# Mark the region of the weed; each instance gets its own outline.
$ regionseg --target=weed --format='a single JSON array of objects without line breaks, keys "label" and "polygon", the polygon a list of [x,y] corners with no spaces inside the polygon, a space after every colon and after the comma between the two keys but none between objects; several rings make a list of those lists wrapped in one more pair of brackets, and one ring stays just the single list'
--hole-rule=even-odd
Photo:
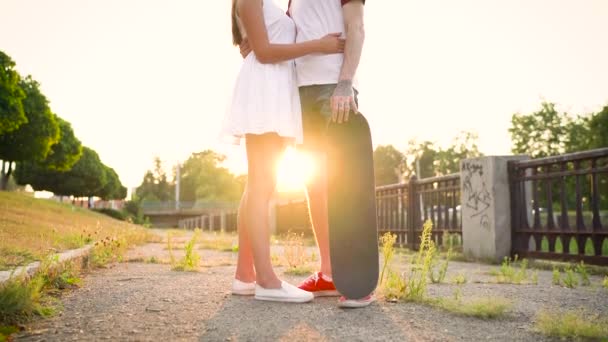
[{"label": "weed", "polygon": [[235,242],[235,235],[222,232],[219,233],[215,232],[212,234],[204,234],[204,235],[200,244],[200,249],[208,249],[221,251],[228,252],[238,252],[238,243]]},{"label": "weed", "polygon": [[271,261],[272,265],[277,266],[282,266],[283,264],[282,260],[281,259],[276,253],[272,253],[271,256]]},{"label": "weed", "polygon": [[284,239],[284,246],[283,250],[284,258],[287,264],[288,268],[300,268],[305,265],[306,261],[305,251],[303,241],[303,235],[289,232]]},{"label": "weed", "polygon": [[312,266],[306,265],[300,265],[302,266],[291,267],[287,268],[284,272],[285,274],[298,276],[307,275],[308,275],[314,272],[314,268]]},{"label": "weed", "polygon": [[156,256],[152,256],[146,260],[146,263],[155,264],[161,263],[160,262],[160,261]]},{"label": "weed", "polygon": [[464,284],[468,281],[467,280],[464,274],[460,273],[453,278],[453,283],[457,284],[459,285]]},{"label": "weed", "polygon": [[19,327],[13,326],[0,326],[0,342],[11,341],[10,336],[20,331]]},{"label": "weed", "polygon": [[166,248],[169,252],[170,260],[170,264],[173,266],[175,266],[175,257],[173,253],[173,249],[172,236],[173,236],[172,232],[168,232],[167,235],[167,246]]},{"label": "weed", "polygon": [[581,261],[581,263],[576,265],[576,274],[577,272],[580,278],[580,282],[582,286],[589,286],[591,283],[589,277],[589,273],[583,261]]},{"label": "weed", "polygon": [[444,261],[441,265],[437,274],[435,273],[434,264],[433,262],[433,265],[429,271],[429,279],[430,279],[432,283],[442,283],[445,279],[449,263],[451,259],[452,250],[450,246],[449,248],[446,257]]},{"label": "weed", "polygon": [[90,258],[90,262],[92,266],[97,267],[104,267],[108,264],[113,262],[122,261],[122,258],[127,247],[126,243],[125,238],[107,237],[102,240],[95,243],[91,251]]},{"label": "weed", "polygon": [[538,285],[538,271],[535,270],[532,274],[531,279],[531,283],[535,285]]},{"label": "weed", "polygon": [[608,276],[605,276],[603,280],[602,286],[607,289],[608,289]]},{"label": "weed", "polygon": [[390,268],[387,272],[387,278],[382,288],[382,292],[385,298],[390,301],[398,301],[407,299],[407,280],[405,277],[405,273],[400,275],[392,270]]},{"label": "weed", "polygon": [[313,251],[312,253],[311,251],[310,261],[313,262],[313,263],[318,261],[318,259],[317,254]]},{"label": "weed", "polygon": [[392,301],[404,300],[417,301],[422,301],[425,299],[427,287],[427,276],[432,266],[432,262],[436,251],[435,245],[431,238],[432,234],[432,222],[429,220],[424,223],[420,247],[417,255],[413,260],[413,264],[409,275],[406,279],[406,273],[399,274],[393,271],[388,266],[387,275],[388,273],[386,284],[382,287],[382,291],[387,300]]},{"label": "weed", "polygon": [[537,274],[532,276],[531,280],[529,279],[528,268],[528,260],[526,259],[521,260],[519,270],[518,270],[512,265],[518,263],[518,257],[516,254],[513,260],[505,256],[499,270],[497,271],[492,271],[491,274],[496,276],[496,282],[502,284],[522,284],[537,283]]},{"label": "weed", "polygon": [[559,268],[554,266],[552,273],[552,284],[557,286],[561,285],[561,274]]},{"label": "weed", "polygon": [[200,263],[200,255],[194,250],[194,246],[197,242],[198,238],[200,234],[200,229],[194,229],[194,234],[190,240],[185,244],[185,254],[178,264],[173,267],[173,270],[180,271],[197,271],[199,267]]},{"label": "weed", "polygon": [[483,319],[492,319],[504,316],[513,305],[505,298],[480,298],[462,302],[460,294],[455,294],[456,299],[448,298],[443,298],[433,301],[431,304],[442,309],[456,314]]},{"label": "weed", "polygon": [[537,314],[535,326],[538,331],[545,335],[565,339],[595,339],[602,340],[608,338],[608,319],[597,314],[590,314],[582,309],[559,312],[542,311]]},{"label": "weed", "polygon": [[380,276],[380,284],[381,286],[384,280],[384,275],[392,260],[394,253],[394,245],[396,241],[397,235],[389,233],[384,234],[380,239],[382,247],[383,264],[382,269]]},{"label": "weed", "polygon": [[578,286],[578,281],[576,277],[575,272],[572,268],[571,266],[567,266],[565,270],[565,274],[563,280],[564,285],[567,287],[572,289]]}]

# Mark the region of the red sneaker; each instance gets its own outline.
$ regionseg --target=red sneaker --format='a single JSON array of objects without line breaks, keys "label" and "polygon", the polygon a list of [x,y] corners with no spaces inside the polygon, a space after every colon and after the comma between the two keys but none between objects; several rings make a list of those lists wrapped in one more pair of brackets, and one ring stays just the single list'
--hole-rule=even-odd
[{"label": "red sneaker", "polygon": [[328,281],[324,279],[321,272],[316,272],[301,283],[298,287],[303,290],[313,293],[314,297],[331,296],[339,296],[340,294],[336,289],[332,281]]},{"label": "red sneaker", "polygon": [[348,299],[344,297],[345,296],[340,297],[339,301],[338,306],[344,308],[359,308],[368,306],[376,300],[372,293],[369,295],[360,299]]}]

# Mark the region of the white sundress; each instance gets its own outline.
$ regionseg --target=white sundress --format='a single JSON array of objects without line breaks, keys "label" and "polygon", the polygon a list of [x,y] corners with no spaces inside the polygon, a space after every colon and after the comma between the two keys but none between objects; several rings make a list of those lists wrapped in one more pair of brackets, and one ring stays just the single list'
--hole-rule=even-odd
[{"label": "white sundress", "polygon": [[[255,55],[252,51],[244,60],[233,90],[232,100],[225,116],[221,134],[222,138],[236,144],[247,134],[277,133],[279,136],[292,139],[297,143],[302,143],[303,139],[301,109],[296,79],[295,64],[293,60],[272,64],[263,64],[258,61]],[[264,20],[270,43],[279,44],[295,44],[296,30],[294,22],[273,0],[263,0],[263,7]]]}]

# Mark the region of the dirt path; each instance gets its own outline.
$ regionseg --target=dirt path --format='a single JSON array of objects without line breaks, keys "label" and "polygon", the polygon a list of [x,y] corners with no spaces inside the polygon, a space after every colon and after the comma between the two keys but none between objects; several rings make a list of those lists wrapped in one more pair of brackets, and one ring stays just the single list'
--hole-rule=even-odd
[{"label": "dirt path", "polygon": [[[506,297],[515,302],[512,312],[507,318],[487,321],[459,316],[422,305],[406,303],[397,304],[378,302],[365,309],[343,310],[336,306],[337,298],[322,298],[305,305],[259,302],[250,297],[238,297],[228,294],[234,270],[234,253],[205,250],[201,252],[205,266],[201,272],[175,272],[169,265],[135,262],[119,264],[111,268],[95,271],[85,277],[82,287],[64,296],[62,313],[56,317],[34,323],[17,339],[25,341],[117,340],[150,341],[198,340],[202,341],[331,340],[378,341],[392,340],[409,341],[549,341],[533,331],[533,317],[539,308],[573,307],[585,306],[596,312],[608,314],[608,291],[595,286],[573,290],[551,286],[551,272],[539,272],[539,285],[506,285],[474,283],[488,278],[487,271],[496,267],[466,263],[451,263],[448,278],[459,273],[465,273],[470,282],[462,287],[463,297],[492,295]],[[130,258],[147,260],[150,256],[167,257],[163,244],[150,244],[130,251]],[[430,285],[430,296],[450,296],[457,285]],[[285,280],[296,284],[305,277],[283,276]]]}]

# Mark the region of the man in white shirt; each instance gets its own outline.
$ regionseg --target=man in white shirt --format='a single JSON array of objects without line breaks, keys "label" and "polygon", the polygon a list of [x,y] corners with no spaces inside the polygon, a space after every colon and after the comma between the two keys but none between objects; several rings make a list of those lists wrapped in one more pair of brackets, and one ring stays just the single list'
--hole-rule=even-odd
[{"label": "man in white shirt", "polygon": [[[329,249],[325,134],[330,120],[340,123],[348,120],[348,116],[358,112],[355,76],[361,56],[364,40],[364,8],[365,0],[289,0],[288,14],[294,20],[297,30],[296,42],[300,42],[320,38],[330,33],[342,32],[346,39],[344,54],[309,55],[296,59],[296,69],[302,107],[302,118],[304,133],[304,144],[300,147],[314,156],[319,172],[307,187],[311,218],[321,258],[321,269],[303,282],[299,287],[318,296],[339,296],[333,283]],[[363,307],[373,302],[375,298],[371,295],[361,299],[352,299],[340,298],[339,305],[346,307]],[[247,44],[241,44],[241,53],[245,56],[250,52]]]}]

